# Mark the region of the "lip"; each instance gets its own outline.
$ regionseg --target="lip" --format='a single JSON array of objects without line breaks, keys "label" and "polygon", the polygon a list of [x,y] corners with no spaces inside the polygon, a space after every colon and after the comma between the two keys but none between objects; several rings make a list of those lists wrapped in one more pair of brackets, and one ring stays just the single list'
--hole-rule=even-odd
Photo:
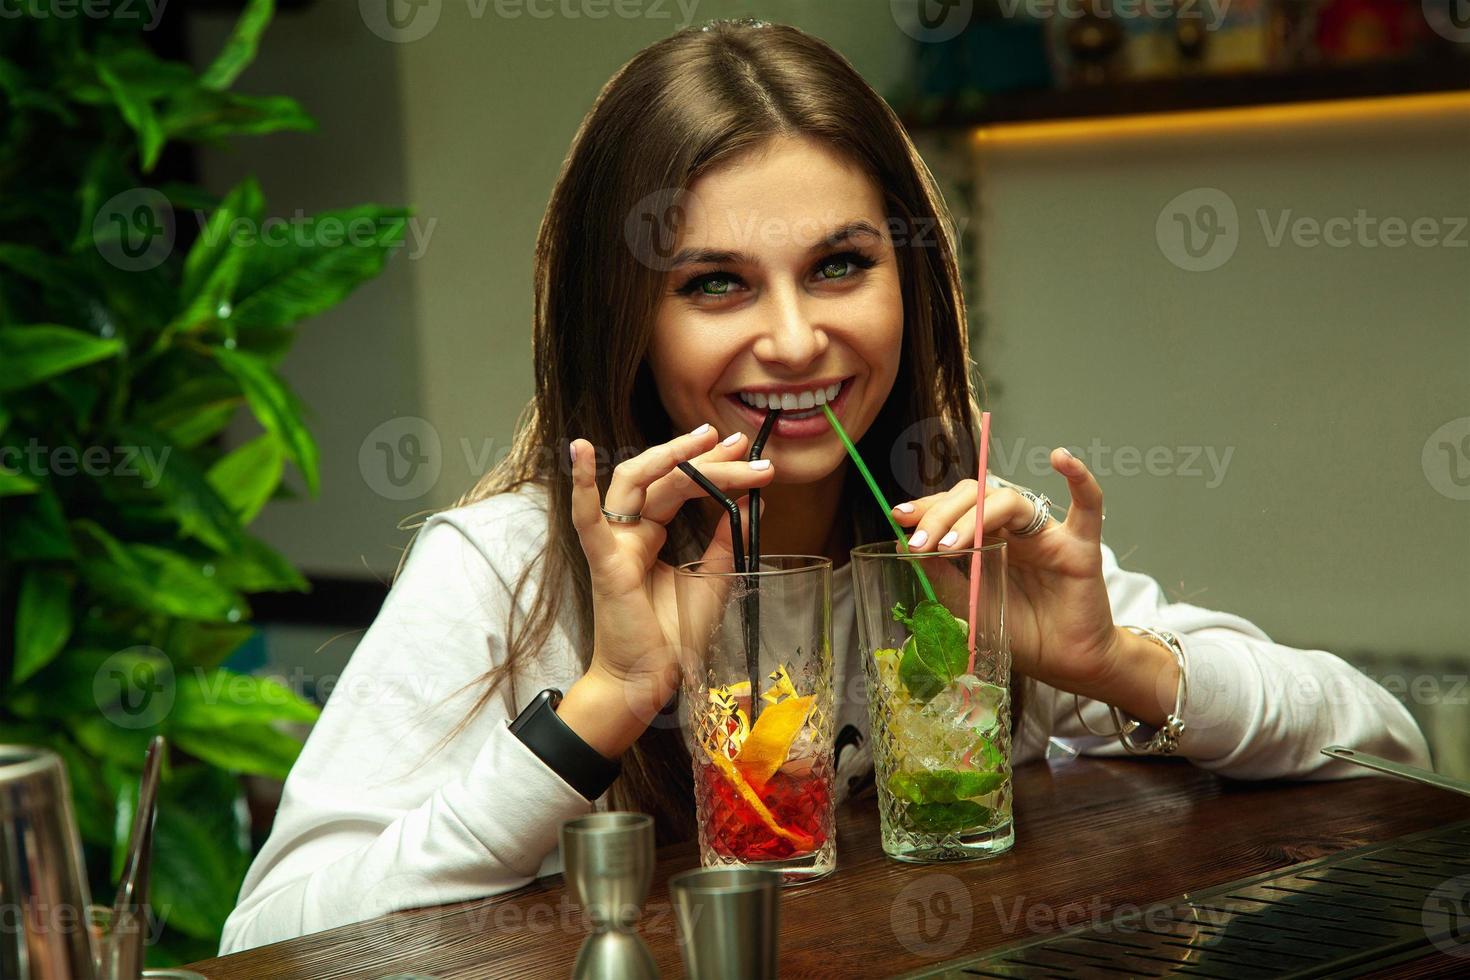
[{"label": "lip", "polygon": [[[784,412],[777,420],[771,431],[771,438],[804,439],[819,437],[832,431],[824,414],[818,410],[812,417],[801,419],[788,419]],[[752,432],[757,432],[764,421],[768,410],[757,409],[744,403],[737,393],[725,397],[750,424]],[[854,380],[855,375],[841,379],[841,387],[836,398],[828,404],[834,414],[840,418]],[[826,385],[811,384],[793,391],[806,391]],[[756,389],[769,393],[772,389]],[[827,384],[837,383],[835,379]]]}]

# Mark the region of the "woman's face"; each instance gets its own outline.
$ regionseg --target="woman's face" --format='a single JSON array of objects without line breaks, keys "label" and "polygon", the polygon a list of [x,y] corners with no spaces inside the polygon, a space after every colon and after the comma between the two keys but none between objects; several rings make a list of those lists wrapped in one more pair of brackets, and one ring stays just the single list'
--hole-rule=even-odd
[{"label": "woman's face", "polygon": [[903,309],[898,270],[880,189],[866,174],[817,140],[780,137],[703,175],[689,187],[676,251],[662,288],[648,358],[660,397],[677,433],[709,421],[724,436],[738,430],[755,435],[775,397],[785,410],[769,438],[764,456],[776,461],[775,483],[800,484],[822,480],[844,460],[844,448],[817,405],[825,399],[855,441],[868,430],[887,398],[897,374],[903,330]]}]

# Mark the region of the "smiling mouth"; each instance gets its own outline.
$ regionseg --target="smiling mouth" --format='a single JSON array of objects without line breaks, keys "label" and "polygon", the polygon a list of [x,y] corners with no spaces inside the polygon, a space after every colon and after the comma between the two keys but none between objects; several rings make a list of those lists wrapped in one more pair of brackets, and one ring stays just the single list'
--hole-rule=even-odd
[{"label": "smiling mouth", "polygon": [[777,394],[752,390],[739,392],[729,397],[747,407],[759,411],[777,407],[782,409],[782,418],[794,420],[808,418],[821,414],[821,406],[836,400],[854,378],[850,377],[828,386],[818,387],[802,391]]}]

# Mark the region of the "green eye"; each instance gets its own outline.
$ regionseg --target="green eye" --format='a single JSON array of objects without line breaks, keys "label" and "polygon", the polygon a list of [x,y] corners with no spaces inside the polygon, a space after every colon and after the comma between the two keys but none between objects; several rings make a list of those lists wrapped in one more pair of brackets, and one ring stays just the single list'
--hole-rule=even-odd
[{"label": "green eye", "polygon": [[723,295],[727,293],[730,287],[729,279],[712,278],[704,281],[701,285],[702,292],[706,295]]},{"label": "green eye", "polygon": [[821,267],[820,272],[823,277],[829,279],[841,278],[848,274],[850,263],[844,259],[838,259],[826,263]]}]

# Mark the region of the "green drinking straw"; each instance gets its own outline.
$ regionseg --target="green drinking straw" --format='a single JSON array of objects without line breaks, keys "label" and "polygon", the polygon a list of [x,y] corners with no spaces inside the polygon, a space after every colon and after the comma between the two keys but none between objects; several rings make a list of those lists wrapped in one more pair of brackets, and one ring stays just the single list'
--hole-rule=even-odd
[{"label": "green drinking straw", "polygon": [[[909,553],[908,540],[900,526],[892,515],[892,510],[878,485],[855,446],[829,407],[824,403],[821,407],[829,423],[844,444],[847,452],[858,468],[875,498],[881,507],[895,534],[901,550],[905,553]],[[932,601],[937,601],[936,595],[919,562],[913,562],[913,568],[928,599]]]}]

